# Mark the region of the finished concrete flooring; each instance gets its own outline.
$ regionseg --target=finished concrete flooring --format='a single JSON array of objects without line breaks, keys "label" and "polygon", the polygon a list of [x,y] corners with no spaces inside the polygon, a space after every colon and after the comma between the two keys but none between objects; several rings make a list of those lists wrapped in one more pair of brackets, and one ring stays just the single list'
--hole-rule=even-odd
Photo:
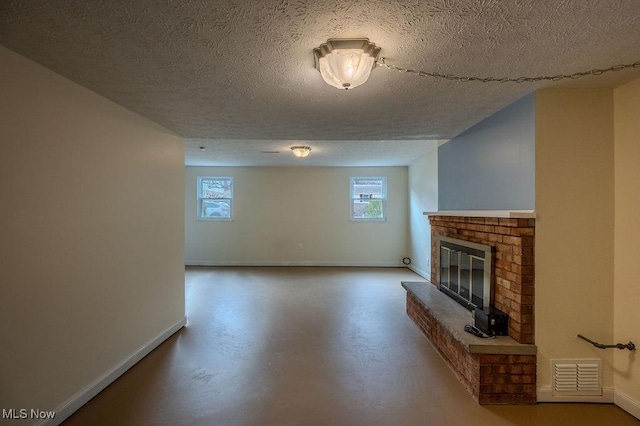
[{"label": "finished concrete flooring", "polygon": [[405,313],[405,293],[400,281],[421,281],[419,277],[407,269],[383,268],[252,267],[206,268],[186,268],[186,306],[188,325],[169,339],[66,421],[65,425],[427,425],[639,425],[640,421],[613,405],[585,404],[539,404],[531,406],[478,406]]}]

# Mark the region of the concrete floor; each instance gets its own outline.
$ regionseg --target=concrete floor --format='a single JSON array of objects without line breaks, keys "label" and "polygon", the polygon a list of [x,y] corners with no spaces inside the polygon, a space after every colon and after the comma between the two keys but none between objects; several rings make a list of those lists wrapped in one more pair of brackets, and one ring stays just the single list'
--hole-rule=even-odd
[{"label": "concrete floor", "polygon": [[248,268],[188,268],[186,272],[186,305],[189,325],[169,339],[66,421],[65,425],[459,425],[639,425],[640,421],[613,405],[583,404],[540,404],[532,406],[478,406],[405,313],[405,292],[399,281],[422,280],[407,269],[383,268],[334,268],[296,267]]}]

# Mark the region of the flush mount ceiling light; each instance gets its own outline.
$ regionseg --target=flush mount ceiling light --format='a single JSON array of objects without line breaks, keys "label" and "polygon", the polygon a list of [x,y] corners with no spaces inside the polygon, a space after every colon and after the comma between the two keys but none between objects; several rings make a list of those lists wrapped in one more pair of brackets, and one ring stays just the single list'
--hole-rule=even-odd
[{"label": "flush mount ceiling light", "polygon": [[299,158],[303,158],[308,156],[311,150],[312,149],[308,146],[293,146],[291,148],[293,155]]},{"label": "flush mount ceiling light", "polygon": [[432,72],[407,68],[388,63],[385,57],[378,58],[381,48],[372,43],[366,38],[357,39],[330,39],[325,43],[314,49],[315,68],[319,70],[326,83],[339,89],[347,90],[358,86],[366,82],[373,68],[377,65],[384,68],[418,76],[460,82],[491,83],[534,83],[542,81],[552,81],[573,80],[588,76],[599,76],[606,73],[620,71],[632,68],[640,68],[640,60],[632,63],[614,65],[607,68],[551,75],[525,76],[489,76],[457,75],[449,73]]},{"label": "flush mount ceiling light", "polygon": [[358,86],[367,81],[371,72],[374,67],[381,48],[372,43],[366,38],[359,39],[330,39],[325,43],[314,49],[315,66],[320,72],[325,82],[339,89],[347,90]]}]

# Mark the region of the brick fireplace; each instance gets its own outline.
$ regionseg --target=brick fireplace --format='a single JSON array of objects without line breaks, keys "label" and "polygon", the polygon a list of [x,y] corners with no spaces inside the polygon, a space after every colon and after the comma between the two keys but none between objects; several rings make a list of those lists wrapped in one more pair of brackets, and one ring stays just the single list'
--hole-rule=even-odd
[{"label": "brick fireplace", "polygon": [[520,343],[534,344],[534,248],[535,220],[526,218],[503,218],[447,216],[430,215],[432,251],[431,278],[436,285],[438,262],[437,237],[447,237],[487,245],[495,248],[495,260],[493,264],[492,279],[494,286],[494,307],[509,315],[509,336]]},{"label": "brick fireplace", "polygon": [[[402,282],[403,287],[407,290],[407,313],[430,341],[455,373],[460,381],[480,404],[530,404],[536,402],[536,348],[534,344],[534,248],[535,220],[527,217],[485,217],[446,215],[441,213],[428,214],[432,231],[431,275],[432,283]],[[494,258],[491,267],[491,282],[493,289],[492,305],[509,316],[508,336],[499,336],[492,339],[482,339],[463,332],[464,324],[473,324],[473,314],[437,288],[439,264],[438,242],[440,237],[444,237],[489,246]]]}]

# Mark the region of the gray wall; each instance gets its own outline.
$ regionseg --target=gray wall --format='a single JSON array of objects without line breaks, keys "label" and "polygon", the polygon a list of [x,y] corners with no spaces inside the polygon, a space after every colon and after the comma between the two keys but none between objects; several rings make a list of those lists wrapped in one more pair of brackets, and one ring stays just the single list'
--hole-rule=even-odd
[{"label": "gray wall", "polygon": [[438,210],[533,210],[535,206],[535,130],[534,95],[530,94],[515,102],[484,120],[440,147],[438,154]]}]

